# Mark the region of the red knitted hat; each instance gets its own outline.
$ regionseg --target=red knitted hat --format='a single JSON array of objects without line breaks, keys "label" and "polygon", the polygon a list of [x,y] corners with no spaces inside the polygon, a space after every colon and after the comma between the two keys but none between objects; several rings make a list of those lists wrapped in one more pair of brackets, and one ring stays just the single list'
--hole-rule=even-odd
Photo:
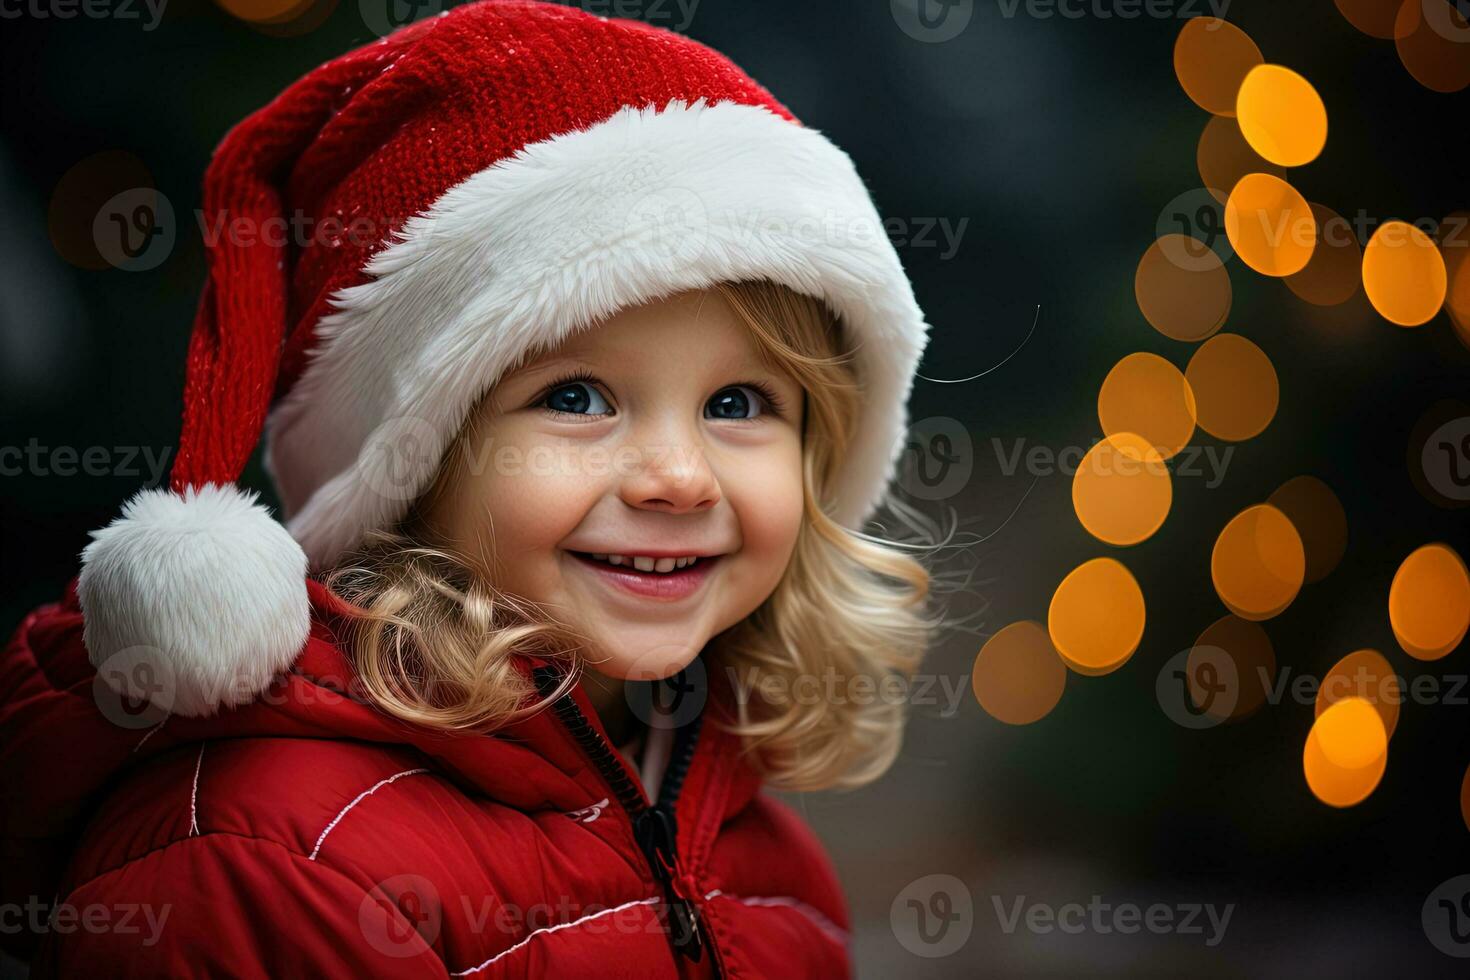
[{"label": "red knitted hat", "polygon": [[[864,389],[859,441],[843,461],[833,518],[855,528],[881,503],[907,427],[906,404],[928,328],[868,193],[848,156],[723,56],[679,34],[551,3],[485,0],[418,22],[314,69],[233,129],[220,144],[204,177],[204,226],[218,230],[190,344],[182,432],[169,489],[142,490],[84,551],[78,588],[90,658],[99,669],[113,657],[141,657],[166,675],[140,694],[188,716],[251,700],[296,659],[310,628],[305,574],[328,566],[368,530],[392,525],[432,480],[444,449],[482,394],[522,359],[629,305],[723,281],[767,278],[828,302],[858,346],[854,361]],[[262,438],[287,520],[284,527],[235,482]],[[123,692],[134,672],[110,668],[103,675]]]}]

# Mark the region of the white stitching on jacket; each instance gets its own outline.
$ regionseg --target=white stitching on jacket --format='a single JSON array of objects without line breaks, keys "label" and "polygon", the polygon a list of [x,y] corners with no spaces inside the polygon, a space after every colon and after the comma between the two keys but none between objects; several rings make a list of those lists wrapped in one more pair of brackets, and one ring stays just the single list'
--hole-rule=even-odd
[{"label": "white stitching on jacket", "polygon": [[704,895],[706,900],[721,897],[747,905],[758,907],[779,907],[790,908],[803,914],[825,935],[840,945],[846,945],[848,932],[835,924],[822,912],[809,904],[789,896],[738,896],[727,894],[718,888]]},{"label": "white stitching on jacket", "polygon": [[191,793],[190,811],[191,817],[189,836],[195,836],[199,834],[199,828],[197,820],[197,801],[200,770],[202,766],[202,758],[206,742],[201,742],[198,756],[196,760],[196,766]]},{"label": "white stitching on jacket", "polygon": [[561,930],[574,927],[586,922],[639,905],[649,905],[661,901],[661,897],[655,896],[648,898],[630,901],[618,906],[599,911],[569,922],[536,929],[530,932],[525,938],[486,960],[477,966],[461,971],[454,972],[450,976],[462,976],[477,972],[523,947],[539,935],[552,933]]},{"label": "white stitching on jacket", "polygon": [[[847,932],[839,927],[818,909],[795,898],[784,896],[735,896],[716,889],[705,894],[705,900],[721,897],[750,906],[788,908],[803,914],[822,933],[840,946],[847,946]],[[524,947],[539,935],[552,933],[577,926],[589,921],[636,906],[655,904],[663,899],[659,896],[634,900],[571,921],[533,930],[523,939],[474,967],[451,973],[450,976],[465,976],[482,970],[499,960]]]},{"label": "white stitching on jacket", "polygon": [[308,856],[308,860],[315,860],[325,838],[353,806],[383,786],[393,782],[403,776],[430,771],[425,767],[418,767],[397,773],[378,782],[368,789],[362,792],[340,811],[321,833],[312,851]]},{"label": "white stitching on jacket", "polygon": [[136,752],[154,734],[161,729],[171,715],[171,713],[161,721],[150,729],[138,742],[131,751]]}]

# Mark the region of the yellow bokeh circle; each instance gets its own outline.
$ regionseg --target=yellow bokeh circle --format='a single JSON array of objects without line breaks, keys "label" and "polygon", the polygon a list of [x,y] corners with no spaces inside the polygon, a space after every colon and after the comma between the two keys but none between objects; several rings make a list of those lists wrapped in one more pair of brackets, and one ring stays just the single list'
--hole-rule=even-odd
[{"label": "yellow bokeh circle", "polygon": [[1148,538],[1162,525],[1172,504],[1172,480],[1166,465],[1149,440],[1129,431],[1106,436],[1086,453],[1074,476],[1072,491],[1074,508],[1079,520],[1090,533],[1106,543],[1123,546],[1136,544]]},{"label": "yellow bokeh circle", "polygon": [[1235,116],[1237,92],[1246,75],[1264,60],[1260,49],[1250,37],[1237,26],[1215,17],[1197,17],[1186,21],[1176,41],[1174,53],[1175,72],[1185,93],[1200,107],[1218,116]]},{"label": "yellow bokeh circle", "polygon": [[1105,435],[1132,432],[1144,437],[1164,459],[1171,458],[1188,444],[1195,430],[1196,410],[1194,395],[1183,373],[1171,362],[1155,354],[1140,352],[1123,357],[1111,370],[1104,380],[1099,392],[1098,407],[1099,420]]},{"label": "yellow bokeh circle", "polygon": [[1290,184],[1270,174],[1254,173],[1241,178],[1228,197],[1225,210],[1225,225],[1228,238],[1237,255],[1251,268],[1264,275],[1279,277],[1293,276],[1306,268],[1315,251],[1318,237],[1317,224],[1309,203]]},{"label": "yellow bokeh circle", "polygon": [[1393,578],[1389,595],[1389,613],[1391,626],[1398,641],[1405,652],[1420,660],[1437,660],[1447,655],[1461,643],[1470,627],[1470,576],[1463,561],[1456,551],[1443,543],[1433,543],[1417,549],[1405,559]]},{"label": "yellow bokeh circle", "polygon": [[1387,761],[1387,732],[1377,711],[1363,699],[1348,697],[1331,705],[1316,719],[1309,733],[1303,753],[1303,768],[1309,788],[1320,801],[1335,807],[1347,807],[1361,802],[1376,788],[1385,770]]},{"label": "yellow bokeh circle", "polygon": [[1056,650],[1068,666],[1079,673],[1094,676],[1108,673],[1123,665],[1133,654],[1141,641],[1146,617],[1144,598],[1136,580],[1123,564],[1112,558],[1097,558],[1084,563],[1068,574],[1056,589],[1048,609],[1048,631]]},{"label": "yellow bokeh circle", "polygon": [[1349,698],[1358,698],[1373,706],[1382,721],[1387,737],[1391,738],[1396,727],[1403,695],[1399,679],[1386,659],[1377,650],[1363,649],[1352,653],[1341,659],[1324,677],[1319,688],[1314,712],[1318,718],[1333,704]]},{"label": "yellow bokeh circle", "polygon": [[1199,346],[1187,365],[1185,375],[1195,400],[1197,422],[1200,428],[1218,438],[1229,441],[1241,441],[1255,437],[1268,426],[1276,414],[1280,398],[1278,377],[1268,356],[1253,342],[1237,334],[1219,334]]},{"label": "yellow bokeh circle", "polygon": [[1365,291],[1375,310],[1386,319],[1399,326],[1410,327],[1422,325],[1432,319],[1444,304],[1448,288],[1447,268],[1438,246],[1423,230],[1403,221],[1388,221],[1374,233],[1364,251],[1362,273]]},{"label": "yellow bokeh circle", "polygon": [[1253,621],[1269,619],[1284,611],[1296,597],[1304,581],[1305,553],[1300,536],[1291,521],[1277,508],[1267,503],[1247,508],[1229,522],[1218,537],[1211,556],[1212,581],[1222,601],[1236,616]]},{"label": "yellow bokeh circle", "polygon": [[1280,65],[1262,64],[1252,69],[1243,80],[1237,93],[1236,112],[1242,133],[1254,150],[1267,160],[1284,167],[1300,167],[1313,161],[1320,155],[1326,143],[1328,126],[1325,105],[1313,86],[1299,74]]},{"label": "yellow bokeh circle", "polygon": [[972,673],[972,687],[978,702],[987,713],[1006,724],[1023,725],[1034,723],[1049,714],[1059,701],[1064,691],[1067,670],[1057,653],[1045,628],[1036,622],[1027,620],[1011,624],[996,633],[986,642],[977,656]]}]

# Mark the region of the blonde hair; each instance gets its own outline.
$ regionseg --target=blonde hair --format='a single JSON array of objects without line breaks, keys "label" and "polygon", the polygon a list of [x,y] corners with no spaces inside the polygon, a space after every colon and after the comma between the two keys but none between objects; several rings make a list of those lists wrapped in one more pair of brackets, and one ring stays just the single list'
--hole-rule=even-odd
[{"label": "blonde hair", "polygon": [[[765,280],[714,286],[749,329],[763,361],[799,381],[806,393],[802,448],[804,516],[791,561],[770,597],[746,619],[711,640],[703,653],[707,670],[726,669],[737,679],[738,724],[733,726],[755,766],[775,788],[801,790],[862,785],[880,776],[895,760],[901,743],[906,705],[903,698],[793,698],[804,677],[872,678],[878,690],[897,681],[905,691],[941,620],[927,613],[931,574],[906,546],[845,528],[829,518],[833,477],[853,441],[862,393],[839,322],[823,302]],[[516,656],[531,654],[562,661],[571,669],[558,695],[575,682],[587,638],[525,599],[497,591],[484,573],[482,559],[426,544],[421,507],[459,479],[466,453],[467,424],[446,455],[434,484],[395,528],[376,532],[323,576],[326,585],[356,607],[348,650],[367,700],[404,721],[441,729],[492,730],[547,705],[513,663]]]}]

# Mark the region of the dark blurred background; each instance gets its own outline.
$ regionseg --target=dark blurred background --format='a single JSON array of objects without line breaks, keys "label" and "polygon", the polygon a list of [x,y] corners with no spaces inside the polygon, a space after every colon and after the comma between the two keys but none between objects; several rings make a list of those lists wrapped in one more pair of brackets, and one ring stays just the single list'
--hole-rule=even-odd
[{"label": "dark blurred background", "polygon": [[[1226,327],[1265,349],[1280,376],[1281,407],[1265,433],[1236,447],[1222,482],[1179,478],[1167,524],[1144,544],[1117,550],[1089,536],[1072,513],[1069,476],[1008,472],[995,446],[1086,447],[1099,437],[1096,390],[1114,362],[1133,351],[1156,351],[1182,367],[1191,349],[1152,330],[1134,301],[1134,272],[1170,201],[1200,186],[1195,149],[1209,116],[1181,91],[1171,59],[1183,16],[1221,12],[1200,0],[1164,4],[1172,17],[1101,17],[1036,16],[1025,3],[975,0],[970,21],[948,40],[902,30],[902,1],[809,3],[777,0],[610,0],[581,6],[676,28],[725,52],[852,156],[892,229],[935,332],[922,373],[952,380],[1005,364],[970,384],[917,383],[912,417],[957,419],[971,436],[973,473],[956,494],[920,506],[986,539],[946,559],[973,576],[950,610],[968,621],[932,652],[930,704],[917,704],[900,763],[869,788],[795,800],[831,848],[852,905],[861,977],[1461,976],[1466,964],[1434,948],[1420,922],[1425,899],[1447,878],[1470,871],[1470,838],[1458,800],[1470,753],[1470,707],[1462,703],[1404,704],[1383,781],[1361,805],[1339,810],[1315,800],[1302,775],[1301,750],[1314,711],[1288,699],[1238,723],[1194,732],[1169,720],[1154,693],[1159,668],[1225,612],[1210,582],[1210,548],[1225,522],[1296,475],[1313,474],[1333,488],[1348,515],[1348,549],[1340,565],[1266,625],[1280,668],[1319,676],[1348,651],[1375,647],[1406,677],[1465,675],[1470,650],[1424,664],[1396,645],[1387,616],[1388,586],[1405,555],[1432,540],[1470,554],[1466,517],[1419,492],[1407,462],[1414,427],[1440,401],[1470,400],[1470,356],[1443,313],[1417,330],[1390,326],[1363,299],[1322,309],[1231,260],[1235,303]],[[286,25],[252,26],[207,0],[169,0],[160,19],[135,0],[130,17],[38,16],[33,6],[7,5],[0,35],[5,124],[0,146],[0,352],[0,444],[105,450],[97,475],[12,463],[0,481],[3,622],[59,595],[88,539],[139,486],[164,481],[178,429],[185,349],[205,262],[194,213],[208,156],[229,127],[319,62],[374,38],[383,13],[355,0],[326,0]],[[1325,153],[1289,178],[1308,199],[1371,222],[1441,218],[1470,204],[1470,92],[1442,95],[1416,83],[1389,42],[1360,34],[1330,0],[1233,0],[1225,13],[1275,61],[1304,74],[1324,97],[1331,125]],[[1078,563],[1105,553],[1125,560],[1144,590],[1149,616],[1140,649],[1108,677],[1069,676],[1063,700],[1039,723],[1015,728],[987,716],[970,692],[970,669],[986,636],[1017,619],[1043,620],[1055,585]],[[128,272],[86,259],[57,190],[66,175],[84,188],[139,167],[178,215],[176,244],[155,267]],[[1014,904],[1088,902],[1234,906],[1220,941],[1202,912],[1199,932],[1006,929]],[[963,881],[973,921],[968,940],[944,957],[917,941],[905,890],[938,873]],[[257,460],[242,481],[273,496]]]}]

